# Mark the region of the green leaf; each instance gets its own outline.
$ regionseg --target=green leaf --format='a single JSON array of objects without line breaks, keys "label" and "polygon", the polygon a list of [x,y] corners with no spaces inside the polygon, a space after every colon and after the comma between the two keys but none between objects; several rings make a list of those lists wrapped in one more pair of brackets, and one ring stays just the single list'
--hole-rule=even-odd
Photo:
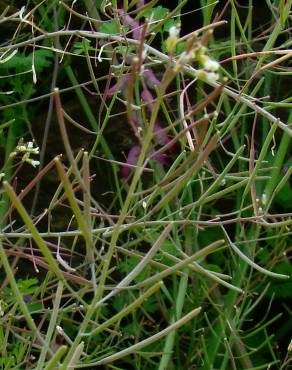
[{"label": "green leaf", "polygon": [[101,6],[103,2],[103,0],[97,0],[95,1],[96,5],[96,7],[99,11],[101,8]]},{"label": "green leaf", "polygon": [[163,26],[163,31],[165,32],[169,32],[170,28],[176,25],[178,23],[176,22],[172,19],[170,19],[166,21]]},{"label": "green leaf", "polygon": [[110,34],[115,34],[119,33],[119,27],[118,23],[114,20],[107,22],[102,24],[100,28],[100,32]]},{"label": "green leaf", "polygon": [[37,284],[38,284],[38,280],[35,278],[31,278],[33,279],[29,279],[25,280],[19,279],[17,283],[20,291],[23,295],[33,294],[38,287]]},{"label": "green leaf", "polygon": [[44,308],[43,304],[41,303],[34,303],[32,304],[28,304],[27,306],[30,313],[32,313],[41,312]]},{"label": "green leaf", "polygon": [[33,61],[34,61],[35,68],[36,72],[41,72],[45,68],[49,67],[52,63],[53,52],[49,50],[41,49],[34,52],[29,54],[30,55],[25,55],[25,53],[20,53],[16,55],[11,59],[7,62],[3,64],[0,64],[0,69],[14,69],[22,72],[31,69]]},{"label": "green leaf", "polygon": [[202,267],[208,270],[220,273],[222,273],[222,270],[218,265],[214,264],[204,264]]},{"label": "green leaf", "polygon": [[[128,259],[120,264],[120,266],[119,270],[126,273],[127,274],[133,270],[139,262],[137,259],[128,258]],[[147,267],[143,269],[138,276],[134,279],[135,283],[141,282],[147,278]]]},{"label": "green leaf", "polygon": [[159,21],[164,19],[169,13],[169,9],[162,6],[157,6],[145,12],[144,15],[147,18],[152,20],[150,21]]},{"label": "green leaf", "polygon": [[187,43],[185,42],[181,42],[177,44],[176,50],[177,54],[181,54],[182,52],[186,51],[187,45]]}]

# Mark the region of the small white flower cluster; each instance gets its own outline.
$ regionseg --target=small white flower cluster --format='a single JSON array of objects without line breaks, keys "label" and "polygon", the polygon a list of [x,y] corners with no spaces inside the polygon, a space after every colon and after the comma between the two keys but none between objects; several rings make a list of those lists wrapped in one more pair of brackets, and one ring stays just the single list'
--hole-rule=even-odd
[{"label": "small white flower cluster", "polygon": [[[187,46],[186,51],[182,52],[176,61],[175,60],[174,72],[179,73],[185,65],[193,62],[194,61],[198,61],[203,68],[198,69],[196,75],[201,80],[212,83],[219,79],[219,74],[216,72],[220,69],[220,64],[216,61],[210,58],[207,54],[207,47],[203,46],[197,37],[190,38],[187,42]],[[179,37],[180,29],[176,26],[172,26],[169,30],[169,36],[166,41],[166,47],[167,51],[170,55],[174,54],[177,43],[180,41]]]},{"label": "small white flower cluster", "polygon": [[212,82],[210,83],[217,81],[219,78],[219,74],[215,72],[219,71],[220,65],[217,61],[216,61],[212,59],[207,55],[206,54],[207,49],[204,47],[202,47],[197,54],[197,59],[202,66],[203,68],[198,70],[197,73],[197,77],[202,80],[208,82]]},{"label": "small white flower cluster", "polygon": [[38,166],[41,163],[37,160],[31,159],[31,155],[38,155],[39,153],[39,147],[34,147],[34,143],[30,141],[26,143],[23,142],[23,139],[21,139],[15,149],[10,155],[10,158],[13,158],[18,155],[22,155],[21,161],[23,162],[27,162],[28,163],[34,167]]}]

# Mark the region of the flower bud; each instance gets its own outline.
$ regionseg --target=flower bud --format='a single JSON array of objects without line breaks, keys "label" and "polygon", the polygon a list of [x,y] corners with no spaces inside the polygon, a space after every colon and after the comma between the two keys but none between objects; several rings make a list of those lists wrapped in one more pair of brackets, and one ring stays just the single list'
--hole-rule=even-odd
[{"label": "flower bud", "polygon": [[166,49],[168,53],[173,54],[175,50],[178,40],[179,32],[180,34],[180,29],[176,26],[172,26],[169,30],[169,36],[166,41]]}]

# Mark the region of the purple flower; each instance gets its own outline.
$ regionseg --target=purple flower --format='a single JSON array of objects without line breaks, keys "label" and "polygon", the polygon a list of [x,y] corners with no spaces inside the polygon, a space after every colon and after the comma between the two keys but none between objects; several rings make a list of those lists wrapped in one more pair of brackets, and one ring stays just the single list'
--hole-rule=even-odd
[{"label": "purple flower", "polygon": [[[135,165],[137,162],[141,150],[139,145],[134,145],[130,150],[127,157],[126,163],[129,165]],[[122,177],[127,178],[129,175],[131,171],[131,167],[126,165],[124,165],[121,170],[121,173]]]},{"label": "purple flower", "polygon": [[154,156],[154,159],[158,162],[163,165],[167,165],[167,166],[171,164],[171,159],[169,155],[162,153],[163,154],[158,154]]},{"label": "purple flower", "polygon": [[154,131],[155,139],[156,143],[162,146],[168,144],[171,140],[171,139],[165,132],[158,122],[157,122],[154,127]]},{"label": "purple flower", "polygon": [[128,81],[129,81],[129,75],[127,74],[128,75],[123,75],[123,76],[119,82],[115,84],[111,87],[109,89],[107,93],[106,97],[111,97],[120,90],[123,91],[126,89]]},{"label": "purple flower", "polygon": [[154,87],[159,85],[160,83],[160,82],[156,77],[152,70],[148,69],[146,69],[145,71],[144,69],[143,75],[146,79],[148,85],[153,88]]},{"label": "purple flower", "polygon": [[153,106],[153,104],[154,98],[150,91],[145,87],[142,91],[141,93],[141,97],[144,102],[147,103],[147,107],[150,112],[152,112]]},{"label": "purple flower", "polygon": [[119,10],[119,11],[123,25],[128,26],[131,28],[133,37],[134,39],[139,40],[141,37],[142,26],[140,26],[138,22],[133,18],[124,12],[124,10]]}]

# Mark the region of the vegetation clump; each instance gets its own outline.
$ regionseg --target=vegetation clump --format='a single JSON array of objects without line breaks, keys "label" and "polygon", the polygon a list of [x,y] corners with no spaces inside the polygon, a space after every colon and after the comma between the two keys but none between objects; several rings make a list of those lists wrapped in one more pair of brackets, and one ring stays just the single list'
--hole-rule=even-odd
[{"label": "vegetation clump", "polygon": [[292,1],[268,0],[261,2],[232,0],[225,2],[211,0],[166,2],[137,0],[27,1],[25,7],[18,0],[0,2],[0,185],[0,369],[178,369],[288,369],[291,364],[291,232],[291,92],[289,80],[291,73],[290,25]]}]

